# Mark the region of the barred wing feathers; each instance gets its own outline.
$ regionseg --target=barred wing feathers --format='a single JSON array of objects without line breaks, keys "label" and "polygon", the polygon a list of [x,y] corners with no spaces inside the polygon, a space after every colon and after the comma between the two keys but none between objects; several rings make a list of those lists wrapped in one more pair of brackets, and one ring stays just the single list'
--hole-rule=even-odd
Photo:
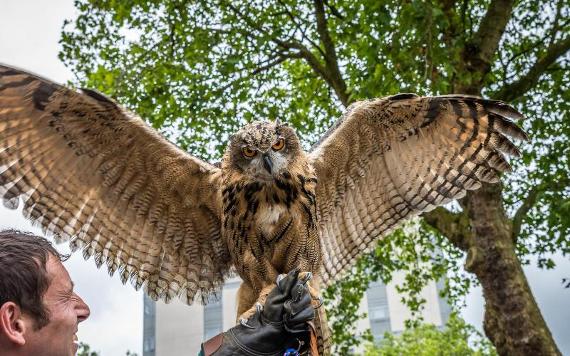
[{"label": "barred wing feathers", "polygon": [[137,117],[123,109],[105,96],[90,90],[74,91],[22,71],[0,65],[0,193],[6,206],[15,209],[22,200],[24,214],[60,241],[69,241],[73,250],[82,249],[85,259],[93,255],[97,266],[106,265],[111,274],[118,271],[124,284],[128,279],[138,289],[143,285],[151,297],[167,301],[178,296],[189,304],[198,296],[204,298],[222,284],[231,264],[227,248],[221,237],[219,195],[220,172],[218,168],[189,155],[166,140]]},{"label": "barred wing feathers", "polygon": [[344,115],[325,135],[309,154],[315,168],[318,180],[317,197],[324,265],[322,271],[324,282],[328,283],[352,266],[359,255],[373,248],[377,239],[387,234],[405,219],[464,196],[466,191],[479,188],[482,182],[498,182],[498,172],[508,171],[510,167],[504,155],[519,155],[519,151],[507,137],[526,139],[526,134],[509,119],[522,119],[522,114],[502,102],[461,95],[422,97],[412,94],[402,94],[391,97],[358,102],[350,106]]}]

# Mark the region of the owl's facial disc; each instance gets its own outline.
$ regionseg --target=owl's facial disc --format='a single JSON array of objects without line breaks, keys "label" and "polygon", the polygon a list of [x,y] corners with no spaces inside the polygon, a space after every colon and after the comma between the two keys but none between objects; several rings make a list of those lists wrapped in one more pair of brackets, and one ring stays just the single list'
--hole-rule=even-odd
[{"label": "owl's facial disc", "polygon": [[281,175],[287,168],[298,146],[297,139],[293,130],[278,122],[254,122],[247,125],[236,134],[234,144],[236,144],[238,149],[233,151],[234,162],[241,168],[243,173],[255,180],[270,182]]},{"label": "owl's facial disc", "polygon": [[288,165],[287,159],[282,152],[277,152],[270,148],[266,150],[263,150],[255,148],[249,148],[256,151],[255,156],[248,159],[247,156],[243,156],[249,160],[243,167],[246,174],[257,180],[266,181],[273,181],[275,177],[279,176]]}]

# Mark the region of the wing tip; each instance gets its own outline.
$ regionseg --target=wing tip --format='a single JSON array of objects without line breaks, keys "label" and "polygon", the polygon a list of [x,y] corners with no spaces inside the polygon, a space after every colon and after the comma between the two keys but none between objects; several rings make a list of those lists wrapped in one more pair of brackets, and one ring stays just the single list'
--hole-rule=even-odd
[{"label": "wing tip", "polygon": [[115,107],[117,107],[117,105],[113,100],[96,90],[85,88],[80,88],[81,92],[87,96],[105,105],[111,105]]},{"label": "wing tip", "polygon": [[421,97],[414,93],[400,93],[388,97],[387,99],[393,101],[411,99],[417,98]]}]

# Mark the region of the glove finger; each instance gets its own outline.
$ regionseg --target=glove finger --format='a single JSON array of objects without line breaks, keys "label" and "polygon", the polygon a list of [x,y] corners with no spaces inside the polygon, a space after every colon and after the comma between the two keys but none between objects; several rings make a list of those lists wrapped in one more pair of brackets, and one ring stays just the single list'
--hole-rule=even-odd
[{"label": "glove finger", "polygon": [[275,301],[280,301],[280,303],[288,299],[292,289],[297,282],[299,271],[298,269],[294,269],[289,272],[286,276],[282,278],[278,278],[277,282],[277,287],[272,289],[268,296],[268,300]]},{"label": "glove finger", "polygon": [[263,313],[268,320],[275,321],[279,321],[283,319],[282,312],[283,314],[283,303],[290,298],[291,289],[297,284],[299,269],[293,269],[283,278],[277,281],[277,286],[273,288],[267,297],[266,300]]},{"label": "glove finger", "polygon": [[291,328],[296,328],[297,326],[301,326],[305,324],[306,322],[314,319],[315,315],[314,309],[310,306],[301,310],[297,313],[293,315],[289,315],[287,320],[286,321],[287,325]]},{"label": "glove finger", "polygon": [[309,328],[306,323],[296,328],[290,328],[286,325],[283,325],[283,326],[288,333],[293,334],[305,334],[308,330],[309,332]]},{"label": "glove finger", "polygon": [[285,313],[284,316],[284,320],[289,328],[295,328],[295,325],[303,325],[305,322],[314,318],[314,309],[312,306],[312,299],[308,290],[308,288],[301,284],[298,284],[294,289],[292,296],[294,299],[287,300],[284,304]]},{"label": "glove finger", "polygon": [[[308,331],[308,326],[307,321],[314,319],[314,312],[313,308],[309,307],[301,310],[294,315],[288,313],[284,314],[283,321],[283,325],[286,330],[290,333],[304,333]],[[290,304],[288,300],[285,305]]]},{"label": "glove finger", "polygon": [[309,292],[308,288],[303,285],[298,284],[293,290],[291,294],[291,300],[292,306],[295,310],[299,310],[304,308],[311,304],[312,300],[311,296]]},{"label": "glove finger", "polygon": [[290,328],[286,325],[288,324],[284,324],[284,329],[288,332],[292,334],[303,334],[307,333],[308,330],[309,332],[309,328],[307,324],[303,324],[295,327],[294,328]]},{"label": "glove finger", "polygon": [[297,284],[299,272],[300,272],[298,268],[294,268],[296,269],[291,270],[285,277],[277,281],[278,289],[282,294],[288,295],[291,291],[292,288]]}]

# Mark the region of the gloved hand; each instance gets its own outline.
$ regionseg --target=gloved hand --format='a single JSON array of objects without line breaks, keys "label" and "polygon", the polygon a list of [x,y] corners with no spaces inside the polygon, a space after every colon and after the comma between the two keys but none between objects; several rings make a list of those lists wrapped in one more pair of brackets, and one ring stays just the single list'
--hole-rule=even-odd
[{"label": "gloved hand", "polygon": [[302,345],[308,346],[309,335],[307,322],[314,318],[314,311],[307,285],[310,274],[303,280],[299,280],[299,270],[293,270],[283,278],[278,279],[276,287],[271,291],[266,300],[265,306],[257,305],[257,312],[245,323],[240,324],[221,334],[209,340],[203,344],[204,356],[214,355],[216,356],[235,355],[283,355],[286,349],[300,349]]}]

